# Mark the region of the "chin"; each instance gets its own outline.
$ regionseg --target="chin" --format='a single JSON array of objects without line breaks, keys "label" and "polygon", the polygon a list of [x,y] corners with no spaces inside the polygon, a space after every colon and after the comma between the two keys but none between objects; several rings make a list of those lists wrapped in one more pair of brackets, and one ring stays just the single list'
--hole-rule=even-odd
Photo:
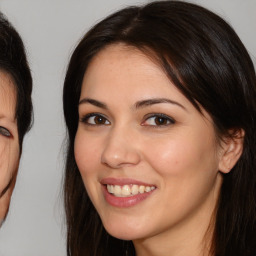
[{"label": "chin", "polygon": [[133,240],[140,239],[144,237],[145,237],[145,232],[142,232],[142,231],[135,228],[133,228],[137,226],[131,225],[105,225],[103,224],[107,232],[112,236],[118,239],[125,240]]},{"label": "chin", "polygon": [[110,231],[110,232],[107,230],[108,233],[112,236],[118,239],[125,240],[135,240],[140,238],[141,237],[137,237],[136,234],[132,234],[129,232],[119,232],[121,231],[117,232],[114,232]]}]

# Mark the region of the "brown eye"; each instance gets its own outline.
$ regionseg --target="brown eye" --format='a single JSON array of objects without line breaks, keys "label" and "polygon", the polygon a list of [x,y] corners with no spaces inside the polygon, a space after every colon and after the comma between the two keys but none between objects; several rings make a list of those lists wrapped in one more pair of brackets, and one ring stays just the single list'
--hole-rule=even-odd
[{"label": "brown eye", "polygon": [[104,116],[97,114],[90,114],[86,116],[82,119],[82,121],[83,123],[91,125],[109,125],[110,123]]},{"label": "brown eye", "polygon": [[169,120],[165,118],[161,117],[156,117],[155,120],[155,124],[158,125],[165,125],[169,124]]},{"label": "brown eye", "polygon": [[165,115],[161,114],[157,114],[157,115],[150,116],[150,117],[146,119],[143,123],[143,125],[148,126],[165,126],[170,125],[175,123],[175,121],[171,118]]},{"label": "brown eye", "polygon": [[94,119],[94,123],[97,124],[102,125],[106,123],[107,121],[107,119],[101,116],[95,116]]}]

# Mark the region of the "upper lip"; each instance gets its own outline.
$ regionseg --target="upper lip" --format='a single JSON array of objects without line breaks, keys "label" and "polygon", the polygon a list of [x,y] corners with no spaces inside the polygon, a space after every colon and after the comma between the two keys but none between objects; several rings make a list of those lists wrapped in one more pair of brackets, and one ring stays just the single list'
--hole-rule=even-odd
[{"label": "upper lip", "polygon": [[107,177],[109,178],[104,178],[100,180],[100,183],[103,185],[118,185],[120,186],[134,184],[132,185],[137,185],[152,186],[157,187],[153,184],[145,182],[130,178],[119,178]]}]

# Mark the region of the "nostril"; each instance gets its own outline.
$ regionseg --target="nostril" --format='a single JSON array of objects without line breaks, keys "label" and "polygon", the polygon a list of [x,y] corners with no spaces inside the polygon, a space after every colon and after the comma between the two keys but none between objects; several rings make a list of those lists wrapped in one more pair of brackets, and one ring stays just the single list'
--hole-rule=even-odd
[{"label": "nostril", "polygon": [[115,152],[112,148],[112,150],[108,149],[104,151],[101,157],[101,163],[109,167],[114,168],[120,168],[125,165],[133,165],[137,164],[140,160],[140,158],[139,154],[135,150],[128,148],[121,148],[123,149],[115,150]]}]

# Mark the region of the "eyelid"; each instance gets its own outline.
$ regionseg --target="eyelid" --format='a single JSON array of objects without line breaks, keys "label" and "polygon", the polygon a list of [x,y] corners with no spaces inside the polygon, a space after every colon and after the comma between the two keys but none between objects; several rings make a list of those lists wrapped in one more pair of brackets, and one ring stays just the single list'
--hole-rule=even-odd
[{"label": "eyelid", "polygon": [[[165,114],[161,113],[149,113],[151,114],[147,114],[144,118],[144,121],[142,122],[142,126],[147,126],[156,127],[167,126],[172,125],[177,122],[171,117]],[[149,120],[151,118],[156,118],[159,117],[165,119],[169,121],[169,124],[164,124],[160,125],[154,124],[156,125],[145,124],[147,120]]]},{"label": "eyelid", "polygon": [[12,135],[10,131],[6,128],[2,126],[0,126],[0,134],[6,137],[11,137]]},{"label": "eyelid", "polygon": [[[79,120],[81,122],[87,125],[97,126],[98,125],[108,125],[111,123],[110,122],[107,117],[104,117],[106,116],[100,113],[95,112],[93,113],[89,113],[82,116]],[[91,124],[87,122],[90,117],[98,117],[96,116],[101,117],[105,119],[109,122],[109,124]]]}]

